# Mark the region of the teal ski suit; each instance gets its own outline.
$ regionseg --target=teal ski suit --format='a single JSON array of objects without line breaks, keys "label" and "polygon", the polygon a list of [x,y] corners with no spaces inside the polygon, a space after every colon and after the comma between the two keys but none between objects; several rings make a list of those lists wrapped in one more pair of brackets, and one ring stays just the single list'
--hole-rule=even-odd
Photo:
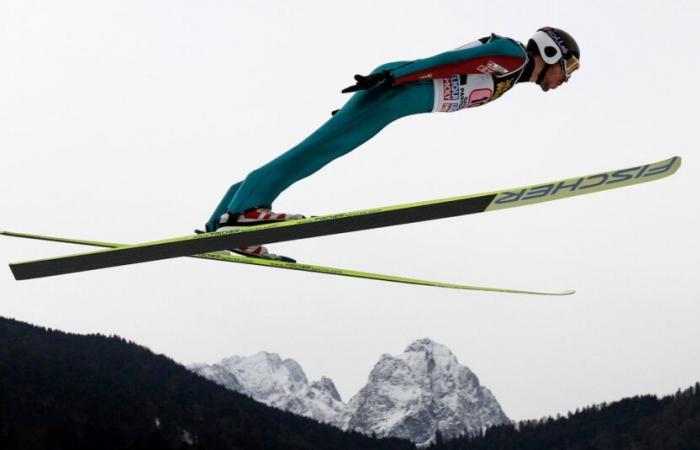
[{"label": "teal ski suit", "polygon": [[496,99],[520,81],[526,81],[532,71],[532,63],[523,45],[512,39],[493,35],[456,49],[421,60],[386,63],[376,68],[372,73],[389,72],[392,78],[391,86],[378,86],[358,92],[322,126],[300,143],[275,159],[253,171],[243,180],[230,187],[206,224],[207,231],[215,231],[220,224],[220,217],[228,212],[227,217],[236,217],[241,212],[258,207],[270,208],[280,193],[294,183],[314,173],[330,162],[360,146],[393,121],[414,114],[434,112],[451,112],[470,107],[479,106]]}]

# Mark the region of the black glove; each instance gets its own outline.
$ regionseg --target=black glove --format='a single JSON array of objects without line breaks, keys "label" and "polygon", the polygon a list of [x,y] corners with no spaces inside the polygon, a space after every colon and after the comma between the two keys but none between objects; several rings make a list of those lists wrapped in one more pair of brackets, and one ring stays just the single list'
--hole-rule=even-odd
[{"label": "black glove", "polygon": [[365,76],[357,74],[354,77],[356,84],[346,88],[341,91],[343,93],[357,92],[356,91],[369,89],[375,87],[388,87],[392,86],[395,80],[390,71],[387,70]]}]

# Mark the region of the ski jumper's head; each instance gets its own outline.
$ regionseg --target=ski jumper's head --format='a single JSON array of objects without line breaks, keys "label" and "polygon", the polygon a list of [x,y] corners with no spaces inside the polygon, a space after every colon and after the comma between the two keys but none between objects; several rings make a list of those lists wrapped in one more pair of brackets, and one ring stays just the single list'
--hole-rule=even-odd
[{"label": "ski jumper's head", "polygon": [[542,27],[528,40],[527,50],[535,65],[530,80],[536,82],[545,92],[551,89],[555,89],[563,83],[568,81],[572,73],[580,67],[580,51],[578,45],[572,36],[561,29],[550,27]]}]

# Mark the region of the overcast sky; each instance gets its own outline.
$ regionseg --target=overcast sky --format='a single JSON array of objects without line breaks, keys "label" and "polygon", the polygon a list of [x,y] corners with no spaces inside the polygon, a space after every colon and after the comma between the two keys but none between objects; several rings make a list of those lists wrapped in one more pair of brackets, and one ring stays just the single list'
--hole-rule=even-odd
[{"label": "overcast sky", "polygon": [[[700,380],[700,288],[697,280],[700,258],[697,137],[698,1],[364,1],[51,1],[2,0],[0,12],[0,229],[128,243],[185,235],[202,226],[228,186],[305,138],[350,97],[340,93],[356,73],[366,73],[382,63],[430,56],[495,32],[524,42],[542,25],[560,26],[575,36],[582,50],[582,67],[567,85],[544,94],[536,85],[520,85],[490,105],[455,113],[412,116],[392,124],[371,141],[281,194],[274,209],[316,215],[496,190],[638,165],[681,154],[684,164],[672,178],[620,190],[499,212],[272,245],[271,250],[309,263],[459,283],[527,289],[577,289],[577,295],[565,298],[535,297],[417,287],[183,258],[22,282],[15,281],[8,269],[0,272],[0,315],[71,332],[117,334],[185,364],[268,350],[299,361],[310,378],[332,377],[345,401],[362,387],[381,353],[399,353],[416,338],[429,337],[449,347],[491,389],[511,419],[523,419],[563,413],[585,405],[643,393],[666,394]],[[85,247],[3,238],[0,242],[0,261],[9,262],[85,251]]]}]

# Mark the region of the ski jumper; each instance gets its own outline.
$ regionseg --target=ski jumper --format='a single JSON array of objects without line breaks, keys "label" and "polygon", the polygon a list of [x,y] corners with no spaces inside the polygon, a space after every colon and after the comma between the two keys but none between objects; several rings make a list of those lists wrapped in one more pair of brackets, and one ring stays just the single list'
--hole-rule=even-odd
[{"label": "ski jumper", "polygon": [[520,81],[527,81],[527,76],[532,70],[532,64],[523,45],[512,39],[493,35],[456,49],[425,59],[387,63],[377,68],[371,73],[390,71],[395,81],[391,87],[380,86],[355,93],[344,106],[316,131],[300,143],[275,159],[250,173],[244,180],[231,186],[206,224],[207,231],[215,231],[223,213],[237,214],[252,208],[261,207],[271,208],[278,195],[292,184],[314,173],[335,159],[353,150],[371,138],[393,121],[409,115],[432,112],[453,112],[461,109],[483,105],[498,98]]}]

